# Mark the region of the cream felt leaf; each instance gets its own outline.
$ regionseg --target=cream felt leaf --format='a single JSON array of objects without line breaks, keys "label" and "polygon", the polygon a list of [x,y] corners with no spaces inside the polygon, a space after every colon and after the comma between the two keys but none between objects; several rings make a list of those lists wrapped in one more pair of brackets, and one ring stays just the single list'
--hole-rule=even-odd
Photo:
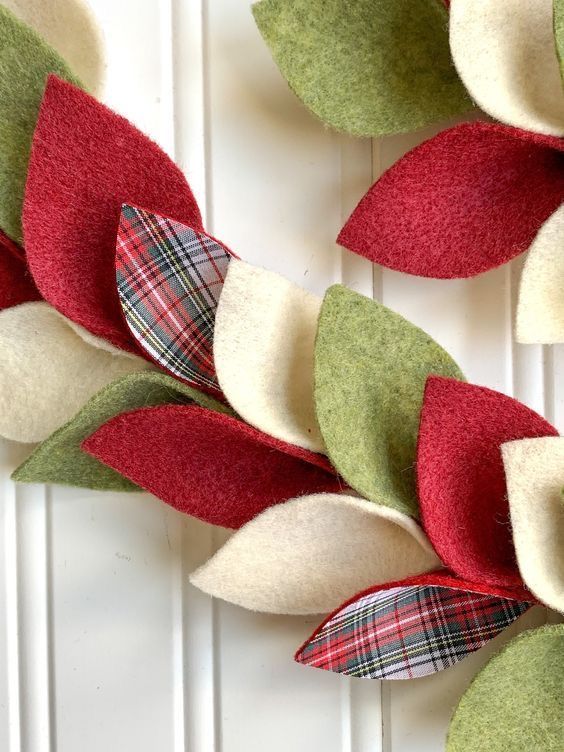
[{"label": "cream felt leaf", "polygon": [[192,584],[212,595],[252,610],[272,613],[295,614],[325,613],[332,610],[353,592],[374,584],[432,570],[441,565],[422,531],[415,521],[391,508],[346,495],[330,494],[317,494],[296,498],[268,509],[246,524],[205,564],[189,577]]},{"label": "cream felt leaf", "polygon": [[562,752],[564,735],[564,705],[562,699],[562,690],[564,686],[564,623],[525,631],[507,644],[501,652],[490,660],[470,685],[461,699],[450,724],[446,752],[556,752]]},{"label": "cream felt leaf", "polygon": [[230,404],[243,419],[260,430],[277,438],[313,451],[324,452],[324,446],[315,415],[313,396],[313,352],[321,299],[278,275],[238,260],[232,259],[220,298],[215,321],[213,356],[219,385]]},{"label": "cream felt leaf", "polygon": [[473,99],[488,114],[506,124],[539,133],[560,136],[564,136],[564,97],[553,33],[552,0],[453,0],[450,11],[450,41],[452,57],[461,78]]},{"label": "cream felt leaf", "polygon": [[393,311],[340,285],[328,289],[322,304],[315,348],[315,387],[314,394],[317,417],[329,457],[337,470],[352,488],[368,499],[394,507],[403,513],[418,515],[414,468],[416,443],[425,382],[430,375],[442,375],[460,379],[464,378],[456,363],[431,337]]},{"label": "cream felt leaf", "polygon": [[93,394],[116,378],[153,367],[141,358],[112,354],[89,344],[76,334],[65,318],[45,302],[33,302],[0,311],[0,436],[22,442],[34,442],[43,440],[75,414]]},{"label": "cream felt leaf", "polygon": [[98,94],[102,88],[104,76],[104,51],[101,31],[87,3],[82,0],[2,0],[2,4],[21,20],[32,28],[67,61],[71,68],[81,79],[92,94]]},{"label": "cream felt leaf", "polygon": [[537,343],[550,344],[564,341],[564,206],[561,206],[545,223],[539,231],[530,249],[522,271],[516,318],[516,340],[522,343]]},{"label": "cream felt leaf", "polygon": [[447,35],[448,15],[444,5],[437,0],[359,0],[350,3],[340,0],[263,0],[252,7],[255,21],[279,68],[291,88],[309,109],[328,125],[355,135],[376,136],[414,130],[428,124],[468,111],[472,106],[452,64]]},{"label": "cream felt leaf", "polygon": [[564,481],[564,437],[543,437],[509,442],[501,446],[505,470],[513,536],[519,568],[524,581],[534,594],[549,607],[564,613],[564,509],[561,492]]}]

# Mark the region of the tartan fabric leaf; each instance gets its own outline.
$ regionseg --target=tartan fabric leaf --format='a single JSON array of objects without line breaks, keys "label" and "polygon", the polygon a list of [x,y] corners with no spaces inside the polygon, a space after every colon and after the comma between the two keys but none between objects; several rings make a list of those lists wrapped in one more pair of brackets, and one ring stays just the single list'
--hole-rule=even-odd
[{"label": "tartan fabric leaf", "polygon": [[361,678],[386,679],[410,679],[424,676],[446,669],[481,647],[527,610],[531,604],[491,595],[432,585],[412,585],[393,587],[363,594],[339,609],[322,625],[296,654],[296,661],[305,665]]},{"label": "tartan fabric leaf", "polygon": [[116,276],[118,293],[127,324],[138,343],[157,364],[184,381],[220,394],[213,359],[213,336],[216,310],[231,256],[219,243],[210,237],[180,222],[128,205],[123,205],[119,225],[116,253]]}]

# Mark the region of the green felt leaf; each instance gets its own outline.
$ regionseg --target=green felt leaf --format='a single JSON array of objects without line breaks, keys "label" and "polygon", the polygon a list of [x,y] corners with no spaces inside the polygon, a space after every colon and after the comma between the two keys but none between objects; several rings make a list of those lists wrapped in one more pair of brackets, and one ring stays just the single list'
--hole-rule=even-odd
[{"label": "green felt leaf", "polygon": [[424,126],[471,110],[473,106],[457,74],[451,59],[448,36],[448,13],[442,0],[355,0],[351,3],[340,0],[263,0],[252,7],[255,21],[280,70],[294,92],[325,124],[354,135],[377,136],[415,130]]},{"label": "green felt leaf", "polygon": [[315,380],[314,395],[317,418],[330,460],[351,487],[368,499],[391,506],[404,513],[418,516],[414,467],[416,444],[425,383],[429,374],[464,379],[456,363],[439,345],[420,329],[384,306],[336,284],[328,290],[322,304],[315,347]]},{"label": "green felt leaf", "polygon": [[561,77],[564,79],[564,0],[553,0],[553,13],[554,31],[556,50],[560,66]]},{"label": "green felt leaf", "polygon": [[30,28],[21,22],[9,11],[0,4],[0,226],[8,236],[18,242],[22,242],[21,213],[31,142],[48,73],[53,73],[77,85],[81,85],[55,50],[49,46]]},{"label": "green felt leaf", "polygon": [[16,469],[12,476],[14,480],[21,482],[61,484],[103,490],[128,491],[139,490],[133,483],[81,450],[81,443],[102,425],[116,415],[143,407],[194,402],[205,408],[232,415],[232,410],[211,397],[168,376],[157,372],[141,372],[128,375],[115,381],[96,394],[73,419],[56,431],[38,447],[28,459]]},{"label": "green felt leaf", "polygon": [[482,669],[463,696],[454,714],[448,735],[447,752],[561,752],[564,748],[564,624],[558,624],[524,632],[512,641]]}]

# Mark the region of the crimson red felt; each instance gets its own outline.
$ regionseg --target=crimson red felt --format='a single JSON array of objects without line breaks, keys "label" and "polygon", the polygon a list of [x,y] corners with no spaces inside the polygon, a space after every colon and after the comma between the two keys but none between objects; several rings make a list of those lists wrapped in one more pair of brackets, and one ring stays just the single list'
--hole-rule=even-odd
[{"label": "crimson red felt", "polygon": [[202,229],[200,213],[191,191],[182,173],[159,147],[128,122],[73,85],[51,76],[46,88],[33,141],[25,197],[23,217],[25,244],[28,262],[36,283],[44,298],[65,315],[95,334],[127,350],[138,351],[123,319],[116,289],[114,264],[116,235],[122,203],[130,202]]},{"label": "crimson red felt", "polygon": [[221,526],[238,528],[269,506],[297,496],[340,490],[341,484],[327,460],[322,456],[277,440],[231,417],[195,406],[166,405],[138,410],[120,415],[105,424],[83,443],[83,448],[93,456],[180,511]]},{"label": "crimson red felt", "polygon": [[511,587],[523,585],[517,569],[511,534],[505,477],[500,447],[504,442],[531,437],[558,435],[557,431],[543,418],[521,403],[496,391],[455,380],[432,376],[426,383],[418,441],[416,467],[420,509],[423,525],[437,553],[445,565],[462,578],[490,585]]},{"label": "crimson red felt", "polygon": [[524,587],[504,587],[488,585],[482,582],[472,582],[458,577],[448,570],[442,569],[436,571],[413,576],[405,579],[377,585],[357,593],[339,606],[325,618],[295,653],[294,659],[299,661],[299,656],[305,648],[324,628],[336,615],[348,606],[362,598],[375,593],[400,587],[423,586],[436,586],[482,594],[533,604],[539,601]]},{"label": "crimson red felt", "polygon": [[476,122],[459,125],[445,131],[411,151],[391,168],[375,183],[356,208],[339,235],[338,242],[343,246],[377,263],[396,270],[425,277],[448,278],[472,276],[505,263],[528,248],[540,227],[564,200],[564,140],[535,134],[496,124]]},{"label": "crimson red felt", "polygon": [[0,229],[0,310],[26,302],[40,300],[41,298],[28,269],[21,249],[7,236]]}]

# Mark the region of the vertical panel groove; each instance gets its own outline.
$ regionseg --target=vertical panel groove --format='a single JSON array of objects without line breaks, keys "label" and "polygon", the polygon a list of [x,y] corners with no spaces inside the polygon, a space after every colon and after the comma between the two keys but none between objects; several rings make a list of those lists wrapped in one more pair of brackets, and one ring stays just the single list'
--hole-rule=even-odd
[{"label": "vertical panel groove", "polygon": [[20,650],[18,628],[19,611],[18,596],[18,535],[16,513],[16,500],[15,485],[8,480],[3,483],[4,527],[5,590],[6,628],[6,663],[8,698],[7,720],[9,727],[8,733],[9,745],[9,752],[21,752],[20,689],[20,671],[19,662]]},{"label": "vertical panel groove", "polygon": [[16,491],[16,511],[18,572],[17,597],[19,663],[19,687],[21,752],[54,752],[52,742],[52,707],[50,666],[51,662],[50,652],[52,643],[49,620],[50,616],[48,521],[48,492],[46,487],[32,486],[17,486]]}]

